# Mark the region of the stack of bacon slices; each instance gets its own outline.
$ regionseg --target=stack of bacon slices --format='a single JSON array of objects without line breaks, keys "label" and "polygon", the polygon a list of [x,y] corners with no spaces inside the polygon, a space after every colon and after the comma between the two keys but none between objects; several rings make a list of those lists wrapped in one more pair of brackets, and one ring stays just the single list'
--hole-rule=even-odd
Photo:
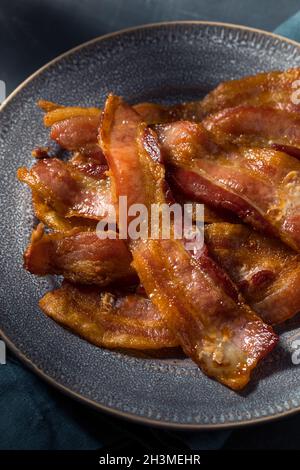
[{"label": "stack of bacon slices", "polygon": [[[64,277],[63,286],[40,299],[40,308],[52,318],[94,344],[104,347],[147,350],[180,347],[206,374],[235,390],[245,387],[256,364],[273,349],[279,339],[271,327],[294,316],[300,309],[300,108],[292,99],[295,81],[300,79],[300,68],[283,72],[272,72],[223,83],[201,101],[171,106],[143,103],[131,107],[118,97],[109,95],[103,110],[95,108],[66,107],[45,101],[38,102],[44,113],[44,125],[50,128],[50,136],[59,146],[55,156],[44,146],[32,152],[37,160],[31,169],[19,168],[17,177],[31,187],[34,212],[41,222],[34,230],[24,255],[25,269],[36,275],[58,274]],[[99,239],[95,226],[114,206],[117,211],[119,196],[128,196],[128,205],[139,203],[150,209],[151,204],[162,204],[171,200],[205,203],[205,247],[198,252],[190,253],[181,239]]]}]

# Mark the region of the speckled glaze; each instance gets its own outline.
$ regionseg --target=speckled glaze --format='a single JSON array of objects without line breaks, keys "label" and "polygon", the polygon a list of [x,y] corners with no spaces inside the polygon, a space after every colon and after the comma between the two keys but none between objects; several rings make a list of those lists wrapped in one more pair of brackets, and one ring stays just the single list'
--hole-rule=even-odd
[{"label": "speckled glaze", "polygon": [[150,424],[191,429],[227,427],[261,421],[291,413],[300,409],[300,366],[293,365],[291,359],[293,339],[300,338],[300,320],[295,319],[283,328],[279,346],[256,370],[251,383],[245,391],[238,394],[207,378],[190,360],[172,357],[161,359],[153,357],[138,356],[97,348],[59,326],[40,312],[37,304],[40,297],[56,283],[52,278],[39,279],[22,270],[22,254],[34,223],[29,190],[15,179],[17,167],[31,164],[31,149],[47,140],[47,131],[43,128],[40,111],[34,106],[37,99],[42,98],[72,105],[102,105],[108,92],[119,94],[132,102],[147,100],[170,102],[200,98],[221,81],[269,70],[300,66],[300,45],[267,33],[230,25],[195,22],[184,22],[153,25],[125,31],[97,39],[76,49],[54,61],[26,81],[5,103],[0,114],[1,228],[1,248],[0,323],[3,336],[7,343],[24,361],[44,378],[64,391],[102,410]]}]

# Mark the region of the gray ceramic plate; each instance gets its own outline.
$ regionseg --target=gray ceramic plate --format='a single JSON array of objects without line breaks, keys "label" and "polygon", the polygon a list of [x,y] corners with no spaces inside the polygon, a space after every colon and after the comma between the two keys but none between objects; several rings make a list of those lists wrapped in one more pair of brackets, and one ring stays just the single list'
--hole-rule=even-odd
[{"label": "gray ceramic plate", "polygon": [[53,287],[53,280],[35,278],[22,270],[22,253],[29,237],[33,222],[29,191],[16,181],[15,174],[18,166],[31,164],[31,148],[45,142],[47,134],[41,122],[41,114],[34,105],[38,97],[73,105],[89,105],[102,104],[107,93],[111,91],[131,101],[153,100],[168,102],[199,98],[222,81],[263,71],[300,66],[300,45],[269,33],[232,25],[195,22],[184,22],[153,25],[125,31],[96,39],[65,54],[49,64],[31,77],[14,92],[3,105],[0,115],[1,193],[1,307],[0,320],[3,337],[14,351],[41,376],[67,393],[102,410],[150,424],[194,429],[227,427],[266,420],[288,414],[300,409],[300,366],[294,366],[291,360],[292,342],[300,333],[300,322],[296,320],[283,330],[279,347],[258,368],[250,385],[245,392],[238,394],[205,377],[191,361],[174,357],[163,358],[140,357],[98,348],[75,336],[41,314],[36,303],[43,293]]}]

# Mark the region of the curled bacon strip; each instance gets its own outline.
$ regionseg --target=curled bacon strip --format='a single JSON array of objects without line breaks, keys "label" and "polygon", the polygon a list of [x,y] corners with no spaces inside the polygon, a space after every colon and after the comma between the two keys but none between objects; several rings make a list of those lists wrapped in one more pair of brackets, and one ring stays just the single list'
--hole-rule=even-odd
[{"label": "curled bacon strip", "polygon": [[[103,160],[103,154],[101,155],[100,149],[97,143],[97,139],[100,123],[100,110],[87,108],[65,107],[49,102],[40,101],[39,106],[48,113],[43,118],[47,126],[51,125],[50,137],[55,141],[63,148],[72,151],[79,151],[84,154],[88,153],[92,151],[101,160]],[[164,106],[152,103],[138,103],[133,107],[143,121],[149,124],[167,123],[183,119],[193,119],[194,107],[199,105],[189,103],[172,106]]]},{"label": "curled bacon strip", "polygon": [[18,178],[30,186],[34,193],[49,206],[59,214],[67,218],[76,217],[85,217],[96,220],[103,218],[111,209],[110,180],[106,179],[98,180],[85,174],[70,163],[59,160],[55,158],[40,160],[29,170],[21,167],[18,171]]},{"label": "curled bacon strip", "polygon": [[245,145],[252,146],[259,145],[265,147],[280,145],[287,153],[291,152],[293,157],[297,152],[297,148],[300,147],[300,119],[298,115],[287,111],[265,107],[237,106],[239,107],[226,109],[210,116],[202,122],[203,126],[211,132],[212,132],[215,140],[222,145],[233,142],[240,145]]},{"label": "curled bacon strip", "polygon": [[56,105],[57,106],[47,112],[44,117],[44,124],[46,127],[50,127],[55,123],[64,121],[70,118],[81,117],[85,117],[93,119],[98,119],[98,124],[99,121],[101,110],[97,108],[91,107],[93,108],[75,107],[68,107]]},{"label": "curled bacon strip", "polygon": [[50,228],[56,231],[66,231],[70,230],[74,228],[81,228],[81,230],[95,230],[96,228],[97,221],[91,219],[78,217],[74,217],[66,218],[60,214],[48,204],[45,201],[45,200],[33,191],[32,194],[32,202],[35,215],[39,221],[40,221]]},{"label": "curled bacon strip", "polygon": [[300,292],[298,288],[300,281],[300,256],[277,240],[265,237],[243,225],[224,223],[216,223],[205,226],[205,239],[211,253],[217,261],[229,274],[231,278],[237,285],[246,300],[259,315],[268,323],[272,324],[281,323],[295,315],[300,311]]},{"label": "curled bacon strip", "polygon": [[300,68],[295,68],[283,72],[277,71],[270,72],[235,80],[228,81],[220,84],[202,100],[200,107],[200,116],[203,117],[227,108],[243,105],[258,106],[270,106],[274,108],[283,109],[294,112],[299,112],[300,108],[298,104],[293,103],[292,98],[295,91],[295,81],[300,79]]},{"label": "curled bacon strip", "polygon": [[[181,241],[172,240],[140,240],[130,243],[135,268],[149,297],[157,307],[162,317],[184,350],[207,374],[234,389],[239,389],[245,386],[249,380],[251,371],[260,359],[266,355],[276,344],[277,338],[271,328],[263,323],[240,299],[235,299],[236,291],[233,287],[234,294],[227,288],[231,284],[225,273],[213,263],[207,255],[199,253],[196,261],[185,249]],[[117,195],[128,195],[131,203],[144,203],[149,209],[151,203],[162,203],[166,201],[164,190],[164,170],[160,163],[161,156],[155,134],[149,130],[139,126],[140,120],[137,114],[118,98],[110,96],[106,103],[100,137],[101,146],[109,165]],[[218,278],[219,285],[215,284]]]},{"label": "curled bacon strip", "polygon": [[[242,225],[221,222],[209,224],[205,226],[205,239],[211,253],[219,264],[236,284],[249,304],[266,322],[271,324],[280,323],[293,316],[300,310],[300,292],[296,287],[300,280],[300,257],[279,241],[265,237]],[[39,226],[33,233],[30,243],[24,254],[24,267],[35,275],[59,274],[74,282],[96,284],[103,286],[120,281],[123,285],[139,281],[131,265],[132,258],[123,240],[116,239],[108,239],[100,240],[94,232],[83,232],[79,229],[58,233],[44,234],[43,227]]]},{"label": "curled bacon strip", "polygon": [[95,116],[76,116],[56,122],[52,125],[51,130],[50,137],[58,143],[62,147],[69,150],[76,150],[87,144],[94,143],[97,141],[97,134],[100,123],[100,113]]},{"label": "curled bacon strip", "polygon": [[229,210],[256,228],[270,235],[276,235],[295,250],[300,251],[300,218],[299,214],[300,202],[299,198],[300,184],[300,162],[294,158],[284,153],[273,149],[255,148],[236,148],[224,150],[219,146],[211,152],[208,148],[208,144],[203,145],[203,141],[207,138],[207,132],[200,124],[191,126],[183,123],[168,124],[165,129],[160,125],[158,129],[162,150],[168,161],[173,167],[170,173],[173,181],[186,196],[205,203],[213,207]]},{"label": "curled bacon strip", "polygon": [[98,145],[93,144],[86,147],[79,152],[75,152],[69,162],[80,171],[88,176],[92,177],[99,180],[107,178],[107,173],[108,167],[105,158],[100,149]]},{"label": "curled bacon strip", "polygon": [[197,263],[190,257],[181,244],[175,241],[163,240],[159,243],[153,240],[133,252],[134,265],[152,302],[157,306],[163,318],[176,336],[183,349],[201,368],[207,374],[234,389],[241,389],[248,383],[251,371],[262,358],[275,346],[277,339],[271,328],[266,325],[243,302],[237,302],[227,294],[221,283],[218,287],[209,270]]},{"label": "curled bacon strip", "polygon": [[130,265],[132,258],[126,246],[122,240],[117,239],[100,239],[95,232],[89,231],[84,232],[79,229],[75,229],[68,232],[57,232],[49,234],[44,233],[43,225],[41,224],[33,231],[30,243],[24,254],[24,267],[32,273],[37,275],[56,274],[63,275],[65,279],[84,284],[94,284],[105,286],[121,279],[123,283],[137,280],[133,270]]},{"label": "curled bacon strip", "polygon": [[[131,263],[133,254],[134,266],[150,299],[139,295],[102,292],[96,287],[85,287],[64,283],[62,288],[46,295],[41,301],[41,307],[47,314],[95,344],[108,347],[159,348],[179,345],[209,375],[234,389],[242,388],[246,384],[255,365],[275,345],[277,338],[270,327],[264,324],[242,300],[237,285],[248,303],[269,323],[277,323],[294,315],[299,308],[300,298],[297,287],[300,281],[299,256],[275,239],[268,239],[240,225],[221,223],[206,226],[205,235],[209,250],[205,247],[192,256],[179,240],[129,240],[128,247],[120,240],[99,240],[95,232],[95,224],[110,210],[110,179],[106,173],[109,162],[115,205],[119,195],[128,196],[128,203],[161,204],[171,200],[172,196],[165,182],[163,159],[168,163],[169,180],[185,193],[180,198],[190,198],[208,203],[215,209],[228,209],[256,228],[279,237],[294,249],[300,250],[300,166],[293,157],[300,158],[300,122],[297,115],[300,106],[291,102],[294,81],[300,79],[300,68],[281,73],[273,72],[223,84],[201,101],[168,107],[144,103],[136,105],[134,110],[115,97],[109,97],[104,112],[101,133],[101,151],[97,138],[100,122],[100,110],[95,108],[66,107],[43,101],[39,104],[46,112],[44,123],[51,128],[51,137],[63,148],[75,153],[67,163],[49,157],[48,148],[40,148],[34,155],[41,160],[30,170],[21,169],[18,176],[32,188],[35,211],[39,218],[60,233],[45,234],[41,225],[33,234],[31,242],[25,253],[25,267],[36,274],[60,273],[73,282],[92,283],[102,286],[117,281],[126,282],[134,273]],[[156,125],[160,146],[155,133],[140,122]],[[178,120],[198,121],[204,117],[203,125]],[[217,214],[211,213],[212,220],[218,220]]]},{"label": "curled bacon strip", "polygon": [[145,350],[150,349],[158,349],[178,346],[177,341],[161,319],[159,313],[149,299],[140,295],[134,294],[122,294],[111,292],[103,292],[96,287],[75,285],[64,282],[61,288],[45,294],[38,304],[44,313],[59,323],[96,345],[108,348],[121,348]]}]

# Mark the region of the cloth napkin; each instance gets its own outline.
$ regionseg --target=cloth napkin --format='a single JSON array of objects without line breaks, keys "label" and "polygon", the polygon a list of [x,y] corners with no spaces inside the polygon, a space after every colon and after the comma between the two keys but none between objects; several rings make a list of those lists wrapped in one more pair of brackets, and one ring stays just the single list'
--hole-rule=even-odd
[{"label": "cloth napkin", "polygon": [[294,15],[277,27],[274,32],[278,34],[297,41],[300,41],[300,11]]},{"label": "cloth napkin", "polygon": [[[21,364],[17,358],[8,352],[7,364],[0,367],[0,449],[14,449],[85,450],[100,449],[109,452],[126,450],[133,447],[138,450],[143,451],[159,448],[168,451],[175,451],[187,449],[199,450],[208,449],[221,449],[230,435],[230,431],[192,432],[171,431],[152,428],[121,420],[99,412],[62,395],[61,393],[50,387]],[[278,27],[275,32],[284,36],[300,41],[300,11]]]}]

